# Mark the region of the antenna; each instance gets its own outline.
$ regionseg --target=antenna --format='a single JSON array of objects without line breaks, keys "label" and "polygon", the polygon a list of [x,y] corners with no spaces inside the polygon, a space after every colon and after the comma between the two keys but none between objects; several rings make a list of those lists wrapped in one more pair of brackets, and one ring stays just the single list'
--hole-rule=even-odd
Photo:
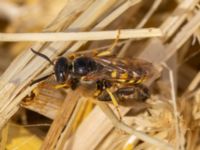
[{"label": "antenna", "polygon": [[30,85],[28,86],[31,86],[46,79],[55,74],[53,73],[51,73],[47,75],[35,80],[31,81]]},{"label": "antenna", "polygon": [[55,65],[54,64],[50,59],[49,57],[39,52],[38,52],[31,48],[31,51],[35,54],[43,58],[48,61],[51,65]]}]

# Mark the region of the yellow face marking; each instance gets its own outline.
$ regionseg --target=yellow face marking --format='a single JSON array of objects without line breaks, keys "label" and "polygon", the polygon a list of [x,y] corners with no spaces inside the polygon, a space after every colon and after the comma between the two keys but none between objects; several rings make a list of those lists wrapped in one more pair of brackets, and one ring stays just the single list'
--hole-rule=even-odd
[{"label": "yellow face marking", "polygon": [[111,72],[111,76],[112,78],[116,78],[117,76],[117,71],[115,70]]},{"label": "yellow face marking", "polygon": [[128,77],[128,73],[125,72],[125,73],[120,74],[120,78],[123,79],[127,79]]}]

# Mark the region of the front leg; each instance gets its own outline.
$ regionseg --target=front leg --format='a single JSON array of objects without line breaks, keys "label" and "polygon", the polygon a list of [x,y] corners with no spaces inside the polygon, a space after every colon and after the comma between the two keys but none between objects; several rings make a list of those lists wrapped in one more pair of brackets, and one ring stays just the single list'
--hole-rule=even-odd
[{"label": "front leg", "polygon": [[72,90],[76,90],[77,88],[80,84],[80,80],[77,78],[72,78],[70,81],[70,87]]},{"label": "front leg", "polygon": [[77,78],[71,78],[69,81],[63,84],[59,84],[54,87],[57,89],[65,88],[66,89],[71,88],[72,90],[76,90],[77,88],[80,84],[80,80]]}]

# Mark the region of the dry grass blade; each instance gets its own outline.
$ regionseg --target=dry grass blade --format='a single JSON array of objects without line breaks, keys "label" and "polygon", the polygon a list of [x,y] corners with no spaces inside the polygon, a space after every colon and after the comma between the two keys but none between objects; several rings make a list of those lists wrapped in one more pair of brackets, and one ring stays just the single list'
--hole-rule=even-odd
[{"label": "dry grass blade", "polygon": [[[21,93],[19,97],[16,97],[23,88],[30,82],[32,78],[43,70],[47,64],[44,60],[42,60],[38,57],[32,60],[33,54],[29,51],[22,53],[10,66],[1,78],[0,85],[0,90],[1,88],[0,95],[1,99],[0,104],[2,106],[0,109],[2,121],[0,125],[2,127],[8,118],[13,115],[18,108],[19,108],[18,105],[21,99],[19,98],[24,98],[21,96],[26,96],[31,90],[33,88],[27,88],[30,90],[25,90],[25,91]],[[97,2],[97,1],[90,6],[84,13],[71,24],[70,25],[68,29],[77,28],[86,28],[93,24],[93,23],[106,12],[99,12],[99,9],[103,8],[106,11],[110,6],[111,8],[115,2],[116,4],[116,1],[112,0],[114,1],[107,1]],[[50,44],[46,43],[47,47],[43,44],[43,53],[45,53],[48,57],[53,58],[54,58],[60,53],[68,46],[70,45],[70,42],[60,42],[58,43],[54,42]],[[33,46],[33,48],[37,50],[38,49],[42,47],[41,45]],[[90,12],[91,9],[97,12],[98,12],[97,14],[93,15]],[[88,17],[87,21],[84,17]]]},{"label": "dry grass blade", "polygon": [[67,97],[63,103],[61,108],[56,117],[54,120],[53,124],[52,124],[50,129],[43,144],[41,149],[52,149],[56,146],[56,142],[57,142],[60,135],[67,124],[70,118],[77,103],[77,101],[80,97],[78,93],[76,92],[69,92],[68,96]]},{"label": "dry grass blade", "polygon": [[163,60],[162,60],[163,62],[170,58],[182,45],[186,42],[199,27],[200,25],[200,12],[198,12],[198,13],[194,15],[193,20],[192,18],[190,22],[189,22],[182,28],[181,32],[179,32],[169,46],[166,47],[167,54]]},{"label": "dry grass blade", "polygon": [[[91,40],[89,41],[96,40],[102,40],[115,39],[117,35],[118,31],[94,31],[90,32],[80,32],[58,33],[13,33],[4,33],[6,34],[0,33],[0,41],[9,42],[29,41],[38,41],[42,42],[51,41],[72,41]],[[119,39],[139,38],[143,38],[158,37],[162,36],[162,34],[161,30],[154,28],[149,28],[145,29],[128,29],[120,30],[120,35]]]},{"label": "dry grass blade", "polygon": [[165,34],[165,38],[166,40],[170,38],[176,31],[186,19],[188,15],[188,12],[192,10],[199,1],[200,0],[184,0],[186,1],[181,1],[178,6],[167,20],[162,24],[161,28],[164,34]]},{"label": "dry grass blade", "polygon": [[[139,2],[141,1],[139,0],[137,1],[127,1],[123,4],[121,5],[112,12],[101,21],[101,22],[94,26],[95,27],[91,29],[92,31],[103,29],[111,23],[118,17],[123,13],[126,11],[132,6],[138,3]],[[78,42],[76,43],[71,47],[69,49],[67,52],[67,53],[69,52],[73,52],[80,48],[83,45],[88,41],[83,41],[85,42]]]},{"label": "dry grass blade", "polygon": [[[22,126],[32,136],[40,140],[37,144],[28,139],[13,146],[16,149],[21,149],[29,143],[37,145],[37,149],[43,141],[41,149],[99,150],[156,149],[180,149],[194,150],[199,149],[200,124],[199,126],[200,114],[199,65],[200,9],[199,0],[173,0],[169,1],[155,0],[100,0],[67,0],[55,1],[43,0],[45,1],[0,2],[0,40],[0,71],[2,75],[0,79],[0,128],[2,132],[1,148],[10,150],[9,146],[14,144],[17,136],[21,136],[20,132],[12,138],[8,132],[14,130],[13,126],[5,126],[10,118],[14,123]],[[68,89],[54,89],[58,84],[52,76],[41,84],[30,86],[31,81],[52,73],[54,69],[54,63],[50,64],[45,60],[33,54],[30,48],[44,54],[53,62],[60,56],[69,57],[70,63],[74,64],[73,59],[69,53],[77,52],[75,58],[86,55],[98,62],[102,60],[109,63],[104,66],[110,68],[108,75],[98,74],[97,78],[118,76],[128,79],[130,73],[139,75],[140,81],[137,85],[117,81],[116,86],[110,89],[118,102],[122,121],[118,120],[116,116],[117,112],[113,105],[108,102],[106,104],[97,102],[94,108],[94,92],[97,94],[95,81],[92,87],[84,94],[83,85],[91,86],[86,82],[81,82],[75,92]],[[126,56],[130,59],[137,57],[157,64],[150,68],[141,63],[142,69],[138,69],[136,61],[132,64],[134,68],[129,67]],[[115,55],[107,57],[94,54],[108,49]],[[125,97],[118,91],[129,85],[133,90],[130,96],[126,90],[124,93]],[[29,47],[20,41],[38,41],[40,42]],[[70,65],[71,72],[68,77],[73,77],[74,65]],[[20,51],[26,49],[13,62],[11,61]],[[151,77],[144,78],[147,72],[153,72]],[[4,59],[8,60],[7,56],[11,57],[8,63],[4,63]],[[121,75],[122,69],[129,73],[125,74]],[[50,128],[42,127],[42,125],[50,125]],[[161,65],[167,63],[168,68]],[[116,39],[120,30],[119,40]],[[11,62],[10,67],[4,67]],[[68,79],[66,83],[71,83]],[[122,130],[124,134],[117,130]]]},{"label": "dry grass blade", "polygon": [[[85,98],[81,99],[79,99],[78,103],[68,123],[64,129],[63,129],[62,133],[59,138],[55,148],[57,150],[63,149],[64,146],[66,142],[73,133],[79,124],[81,122],[79,122],[81,118],[82,114],[83,115],[84,108],[85,108],[83,104],[87,104],[87,102]],[[81,116],[79,116],[80,114]]]},{"label": "dry grass blade", "polygon": [[154,145],[163,149],[170,150],[174,149],[173,148],[172,146],[167,143],[164,142],[158,139],[154,138],[132,128],[124,123],[118,119],[117,118],[112,111],[108,106],[109,105],[106,105],[102,103],[98,103],[99,106],[106,115],[112,122],[115,127],[122,130],[123,131],[127,132],[127,133],[135,135],[137,138],[141,139],[146,142]]},{"label": "dry grass blade", "polygon": [[[153,14],[157,9],[161,2],[161,0],[158,0],[154,1],[154,2],[150,9],[143,19],[141,21],[136,27],[137,28],[142,28],[147,22]],[[126,43],[123,47],[119,54],[118,55],[119,57],[124,56],[125,53],[128,48],[129,46],[130,48],[130,46],[133,41],[132,39],[127,42]]]},{"label": "dry grass blade", "polygon": [[180,119],[179,121],[180,115],[178,111],[177,105],[177,101],[176,97],[177,97],[175,85],[174,80],[174,75],[172,70],[165,64],[162,65],[167,68],[169,72],[170,83],[171,85],[170,84],[171,88],[171,97],[174,110],[175,123],[176,133],[176,148],[177,150],[179,149],[184,150],[184,146],[183,146],[184,144],[182,138],[183,140],[183,135],[181,134],[180,125]]},{"label": "dry grass blade", "polygon": [[[78,15],[91,5],[93,2],[93,0],[76,0],[76,2],[72,1],[68,1],[68,3],[63,8],[55,19],[50,23],[49,23],[45,29],[47,31],[56,31],[60,30],[60,28],[62,29],[63,24],[66,27],[70,25],[72,21],[73,22],[76,19]],[[68,20],[66,23],[66,18],[68,18]]]},{"label": "dry grass blade", "polygon": [[53,84],[55,85],[47,84],[46,82],[38,86],[33,90],[34,98],[32,99],[30,99],[30,97],[25,98],[21,104],[20,106],[30,110],[32,110],[49,118],[54,119],[63,102],[63,98],[64,100],[66,96],[66,93],[62,91],[59,91],[53,87],[57,85]]},{"label": "dry grass blade", "polygon": [[[168,40],[176,31],[183,23],[186,19],[188,11],[192,9],[198,2],[198,0],[187,0],[180,2],[180,3],[169,17],[164,21],[160,27],[164,34],[165,40]],[[167,57],[165,56],[167,55],[162,53],[164,52],[168,53],[169,52],[164,50],[165,48],[163,43],[164,42],[159,39],[151,39],[149,43],[140,55],[141,58],[146,59],[152,62],[159,63],[160,60],[163,60],[163,57]],[[185,39],[185,33],[184,33],[181,38]],[[175,51],[174,47],[170,47],[174,50]],[[176,41],[180,44],[178,40]],[[178,17],[173,17],[173,16],[177,16]],[[187,32],[187,30],[184,31]],[[171,49],[168,50],[171,51]]]},{"label": "dry grass blade", "polygon": [[197,75],[196,75],[191,83],[188,87],[188,88],[186,92],[190,92],[194,90],[196,88],[200,81],[200,72],[198,72]]},{"label": "dry grass blade", "polygon": [[8,138],[9,127],[9,123],[7,123],[7,125],[2,129],[1,136],[1,140],[0,145],[1,149],[6,149],[6,146]]}]

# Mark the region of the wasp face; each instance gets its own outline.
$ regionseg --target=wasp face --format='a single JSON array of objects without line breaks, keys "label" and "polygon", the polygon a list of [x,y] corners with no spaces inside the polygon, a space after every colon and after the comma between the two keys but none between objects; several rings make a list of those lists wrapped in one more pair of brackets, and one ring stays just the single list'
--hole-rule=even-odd
[{"label": "wasp face", "polygon": [[68,59],[67,59],[64,57],[60,57],[56,62],[54,68],[54,70],[57,82],[60,83],[64,83],[67,79],[69,74],[70,68],[69,70],[70,66],[70,63],[69,65]]},{"label": "wasp face", "polygon": [[84,76],[93,71],[97,70],[98,68],[98,64],[92,59],[88,57],[80,57],[74,60],[73,71],[74,69],[73,73],[78,76]]}]

